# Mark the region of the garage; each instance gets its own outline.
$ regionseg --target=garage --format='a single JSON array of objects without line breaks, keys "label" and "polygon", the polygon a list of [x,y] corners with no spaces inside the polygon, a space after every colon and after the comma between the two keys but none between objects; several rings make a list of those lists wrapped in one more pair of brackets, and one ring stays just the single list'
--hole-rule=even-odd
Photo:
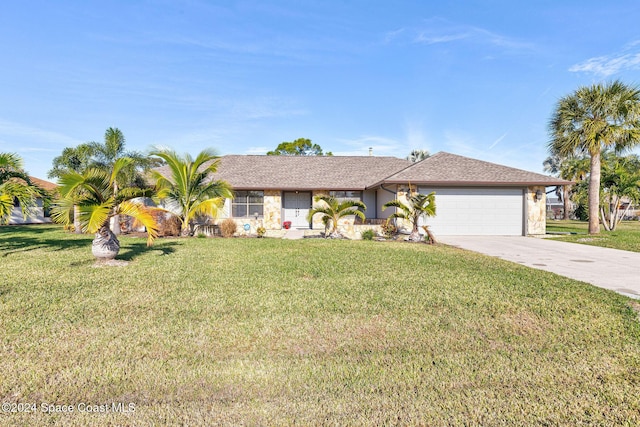
[{"label": "garage", "polygon": [[449,188],[419,187],[419,191],[425,195],[434,190],[436,194],[436,216],[427,219],[426,223],[436,235],[515,235],[520,236],[524,234],[524,207],[523,196],[524,192],[522,188]]}]

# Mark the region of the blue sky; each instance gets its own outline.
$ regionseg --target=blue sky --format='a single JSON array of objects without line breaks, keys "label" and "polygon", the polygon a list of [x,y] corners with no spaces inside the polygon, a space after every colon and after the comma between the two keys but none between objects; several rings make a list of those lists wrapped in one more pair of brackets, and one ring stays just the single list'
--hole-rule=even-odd
[{"label": "blue sky", "polygon": [[89,141],[101,141],[108,126],[122,129],[130,150],[146,150],[157,144],[194,154],[209,146],[223,154],[262,154],[283,142],[305,137],[337,155],[367,155],[370,146],[376,155],[406,156],[412,149],[449,152],[539,172],[547,155],[547,123],[557,100],[580,86],[619,78],[630,84],[640,84],[640,5],[635,1],[400,1],[239,1],[173,0],[27,1],[3,2],[0,8],[1,95],[0,110],[0,151],[20,153],[30,174],[44,178],[53,160],[64,148]]}]

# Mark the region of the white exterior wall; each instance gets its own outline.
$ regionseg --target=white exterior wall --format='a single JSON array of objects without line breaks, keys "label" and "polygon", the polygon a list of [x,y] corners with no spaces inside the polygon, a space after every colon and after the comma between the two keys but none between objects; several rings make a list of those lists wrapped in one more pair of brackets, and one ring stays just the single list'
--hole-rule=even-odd
[{"label": "white exterior wall", "polygon": [[44,216],[43,202],[42,199],[37,199],[37,206],[31,209],[25,220],[23,215],[21,207],[13,207],[9,223],[14,225],[21,224],[51,223],[52,222],[50,218]]}]

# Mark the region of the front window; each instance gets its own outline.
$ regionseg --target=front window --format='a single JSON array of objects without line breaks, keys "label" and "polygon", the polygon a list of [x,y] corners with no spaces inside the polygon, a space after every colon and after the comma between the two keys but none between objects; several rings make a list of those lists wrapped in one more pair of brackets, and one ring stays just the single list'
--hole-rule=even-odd
[{"label": "front window", "polygon": [[264,192],[262,191],[236,191],[235,196],[232,202],[232,216],[237,218],[248,217],[263,216]]},{"label": "front window", "polygon": [[362,192],[360,191],[330,191],[330,196],[335,197],[340,202],[347,200],[360,201],[362,201]]}]

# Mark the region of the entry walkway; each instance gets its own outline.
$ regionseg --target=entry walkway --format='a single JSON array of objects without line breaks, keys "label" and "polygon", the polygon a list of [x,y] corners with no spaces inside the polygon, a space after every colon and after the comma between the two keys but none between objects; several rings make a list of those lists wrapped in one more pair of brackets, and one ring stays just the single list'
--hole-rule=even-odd
[{"label": "entry walkway", "polygon": [[288,229],[283,237],[283,239],[288,239],[292,240],[303,239],[305,234],[305,229],[301,229],[293,228],[292,229]]},{"label": "entry walkway", "polygon": [[558,241],[547,238],[518,237],[502,236],[438,236],[438,242],[485,254],[521,264],[529,267],[549,271],[567,277],[585,282],[635,298],[640,300],[640,253]]}]

